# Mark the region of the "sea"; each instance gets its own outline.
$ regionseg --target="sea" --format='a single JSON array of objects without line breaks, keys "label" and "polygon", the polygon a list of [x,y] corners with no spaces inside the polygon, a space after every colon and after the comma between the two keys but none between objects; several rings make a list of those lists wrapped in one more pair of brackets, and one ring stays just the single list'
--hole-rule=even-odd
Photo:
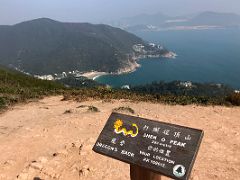
[{"label": "sea", "polygon": [[177,30],[153,32],[139,32],[135,34],[147,41],[164,45],[167,49],[176,53],[177,57],[174,59],[160,58],[146,59],[142,59],[137,62],[142,65],[134,72],[126,74],[116,75],[106,75],[96,78],[95,80],[101,83],[107,84],[113,87],[121,87],[125,85],[133,85],[131,86],[148,84],[154,81],[163,81],[168,82],[177,80],[184,81],[188,81],[206,83],[219,83],[231,86],[236,89],[240,89],[240,29],[235,28],[231,29],[217,29],[195,30]]}]

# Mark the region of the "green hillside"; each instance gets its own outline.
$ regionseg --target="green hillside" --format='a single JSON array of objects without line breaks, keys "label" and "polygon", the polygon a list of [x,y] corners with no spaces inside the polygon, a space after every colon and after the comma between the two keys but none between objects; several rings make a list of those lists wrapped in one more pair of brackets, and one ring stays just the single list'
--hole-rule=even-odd
[{"label": "green hillside", "polygon": [[28,76],[16,71],[7,69],[2,67],[0,67],[0,109],[9,105],[14,104],[18,102],[23,102],[29,99],[39,98],[43,96],[49,95],[53,95],[57,93],[61,93],[66,88],[62,85],[54,82],[41,80]]},{"label": "green hillside", "polygon": [[95,25],[87,23],[64,23],[45,18],[44,18],[34,20],[21,23],[11,26],[0,26],[0,64],[10,67],[14,67],[29,73],[41,75],[67,72],[75,70],[82,71],[88,71],[92,70],[108,72],[114,72],[129,65],[129,60],[127,54],[133,53],[132,45],[142,43],[144,44],[143,40],[134,35],[120,29],[105,25]]},{"label": "green hillside", "polygon": [[[16,71],[0,67],[0,110],[20,102],[26,102],[31,99],[38,99],[46,96],[55,95],[62,95],[64,96],[63,100],[67,100],[72,99],[78,101],[85,101],[89,99],[102,100],[107,101],[113,99],[126,99],[139,102],[139,101],[143,101],[159,103],[176,104],[186,105],[189,104],[214,105],[240,105],[240,93],[231,93],[231,89],[225,87],[219,88],[215,86],[206,84],[194,84],[197,85],[194,89],[187,89],[182,87],[178,87],[178,82],[166,83],[154,83],[150,85],[134,87],[132,90],[114,89],[96,84],[90,80],[82,79],[71,81],[69,82],[72,87],[76,86],[79,88],[67,88],[63,85],[57,82],[52,81],[40,80]],[[82,84],[83,81],[86,85]]]}]

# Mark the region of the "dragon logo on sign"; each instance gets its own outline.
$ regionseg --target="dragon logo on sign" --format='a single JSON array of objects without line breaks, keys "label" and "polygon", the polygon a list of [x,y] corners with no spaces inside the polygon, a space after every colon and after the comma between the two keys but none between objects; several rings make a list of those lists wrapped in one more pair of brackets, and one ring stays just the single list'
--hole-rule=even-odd
[{"label": "dragon logo on sign", "polygon": [[123,126],[123,121],[119,119],[117,119],[114,124],[114,132],[118,134],[122,134],[121,133],[125,136],[131,135],[129,136],[134,137],[136,137],[138,134],[138,128],[137,124],[133,123],[132,124],[133,129],[129,130],[128,130],[124,127]]}]

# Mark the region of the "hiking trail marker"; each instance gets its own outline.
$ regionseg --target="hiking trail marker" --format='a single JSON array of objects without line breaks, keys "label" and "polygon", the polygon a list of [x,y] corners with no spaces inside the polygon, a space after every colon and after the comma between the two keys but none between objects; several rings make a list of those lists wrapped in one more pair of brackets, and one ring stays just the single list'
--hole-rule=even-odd
[{"label": "hiking trail marker", "polygon": [[[116,113],[112,113],[97,140],[93,148],[93,151],[106,156],[125,162],[131,165],[131,172],[133,167],[141,168],[160,175],[164,175],[174,179],[185,180],[189,178],[193,165],[197,155],[200,144],[204,134],[202,130],[195,129],[172,124],[150,120],[142,118]],[[132,173],[131,173],[131,177],[133,180]]]}]

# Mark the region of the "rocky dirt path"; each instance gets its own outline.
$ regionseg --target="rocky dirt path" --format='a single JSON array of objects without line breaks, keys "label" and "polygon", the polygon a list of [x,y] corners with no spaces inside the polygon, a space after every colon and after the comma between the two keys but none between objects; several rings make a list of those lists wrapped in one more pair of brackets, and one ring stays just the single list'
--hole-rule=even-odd
[{"label": "rocky dirt path", "polygon": [[[186,106],[171,106],[159,104],[145,103],[135,103],[123,100],[110,102],[92,101],[84,102],[80,103],[71,101],[61,101],[62,97],[49,97],[39,101],[13,107],[14,108],[0,115],[0,180],[7,180],[17,179],[24,180],[40,180],[38,179],[51,180],[56,179],[63,180],[67,179],[76,180],[82,179],[91,180],[118,180],[129,179],[129,166],[121,162],[96,154],[91,150],[96,139],[113,109],[123,106],[130,106],[135,112],[134,116],[138,116],[201,129],[205,130],[205,136],[197,159],[193,170],[191,179],[197,180],[208,179],[239,179],[240,165],[240,108],[216,107]],[[87,106],[93,106],[98,108],[101,112],[95,112],[89,111]]]}]

